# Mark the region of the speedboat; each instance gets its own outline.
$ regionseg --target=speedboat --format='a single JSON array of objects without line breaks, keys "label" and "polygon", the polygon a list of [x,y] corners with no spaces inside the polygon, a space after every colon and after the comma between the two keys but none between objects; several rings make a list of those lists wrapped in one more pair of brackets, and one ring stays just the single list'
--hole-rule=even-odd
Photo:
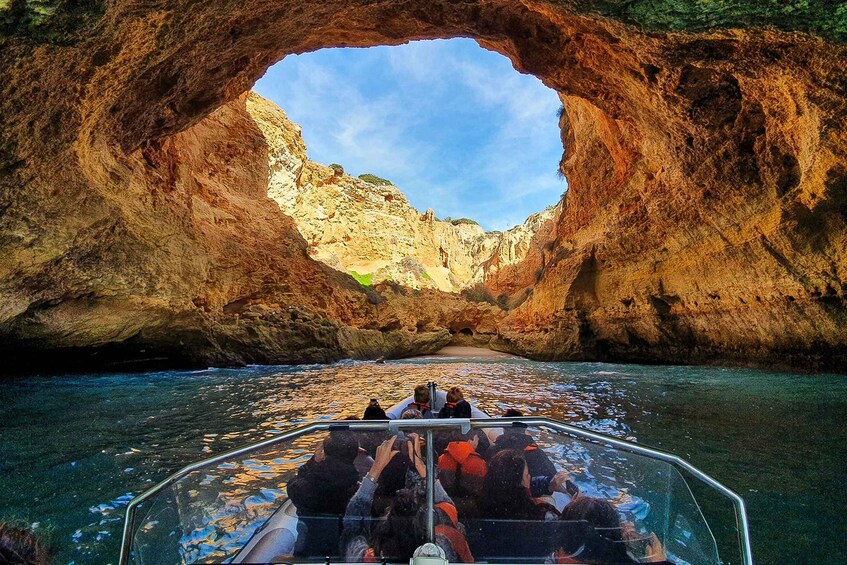
[{"label": "speedboat", "polygon": [[[330,433],[343,430],[354,432],[361,446],[387,437],[414,433],[425,439],[426,489],[425,506],[426,522],[421,546],[411,561],[418,565],[442,565],[448,562],[435,543],[436,446],[440,434],[468,433],[479,429],[493,444],[502,433],[528,434],[532,441],[561,472],[565,470],[582,495],[605,499],[613,504],[627,535],[603,536],[625,546],[628,563],[651,562],[696,565],[753,564],[745,503],[740,496],[678,456],[543,417],[494,418],[474,407],[471,418],[425,419],[400,419],[401,414],[414,399],[407,397],[386,410],[389,420],[320,420],[279,434],[272,438],[189,465],[128,503],[120,557],[120,565],[164,565],[202,563],[347,563],[340,547],[344,524],[341,516],[310,517],[307,526],[285,488]],[[581,563],[578,551],[565,560],[556,561],[555,551],[561,540],[572,542],[575,536],[597,535],[594,527],[583,520],[548,520],[531,522],[458,517],[476,563]],[[432,411],[437,413],[446,402],[446,393],[429,382]],[[544,500],[561,512],[573,495],[555,491]],[[654,553],[657,546],[661,548],[661,558]],[[586,557],[585,564],[599,562]],[[373,521],[385,520],[378,514]]]}]

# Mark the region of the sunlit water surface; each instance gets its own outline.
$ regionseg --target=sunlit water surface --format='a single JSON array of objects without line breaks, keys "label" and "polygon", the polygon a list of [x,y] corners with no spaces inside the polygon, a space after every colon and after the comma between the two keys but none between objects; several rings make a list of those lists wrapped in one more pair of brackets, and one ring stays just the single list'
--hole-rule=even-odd
[{"label": "sunlit water surface", "polygon": [[265,438],[302,422],[360,414],[370,397],[378,397],[385,407],[406,396],[414,384],[434,380],[443,386],[457,384],[481,407],[493,414],[513,405],[531,415],[542,415],[676,453],[740,493],[748,501],[755,555],[759,563],[847,563],[847,455],[847,377],[828,375],[809,376],[734,369],[691,367],[659,367],[581,363],[540,363],[523,360],[422,358],[385,363],[345,362],[327,366],[256,367],[185,372],[31,377],[7,380],[0,385],[0,518],[15,518],[34,523],[56,541],[60,563],[116,563],[123,515],[128,500],[190,462]]}]

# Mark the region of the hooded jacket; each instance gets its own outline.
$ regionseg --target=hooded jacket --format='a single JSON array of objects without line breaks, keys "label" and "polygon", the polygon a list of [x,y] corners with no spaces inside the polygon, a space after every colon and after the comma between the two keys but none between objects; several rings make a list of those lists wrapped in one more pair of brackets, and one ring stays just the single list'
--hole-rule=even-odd
[{"label": "hooded jacket", "polygon": [[492,455],[502,450],[511,449],[523,454],[526,460],[529,473],[532,478],[541,477],[552,478],[556,473],[556,468],[549,459],[545,452],[538,447],[531,436],[521,431],[511,430],[507,429],[502,435],[498,437],[491,451]]},{"label": "hooded jacket", "polygon": [[338,541],[342,526],[342,519],[348,502],[356,491],[359,474],[353,462],[334,457],[328,456],[319,463],[312,458],[298,470],[297,477],[288,483],[287,490],[288,497],[295,505],[300,523],[305,527],[302,543],[298,540],[298,553],[309,557],[333,555],[338,551]]},{"label": "hooded jacket", "polygon": [[312,458],[298,470],[297,477],[288,484],[287,489],[288,496],[296,506],[299,516],[320,515],[343,516],[348,502],[356,490],[359,478],[359,474],[353,462],[348,462],[332,457],[326,457],[322,462],[318,463]]}]

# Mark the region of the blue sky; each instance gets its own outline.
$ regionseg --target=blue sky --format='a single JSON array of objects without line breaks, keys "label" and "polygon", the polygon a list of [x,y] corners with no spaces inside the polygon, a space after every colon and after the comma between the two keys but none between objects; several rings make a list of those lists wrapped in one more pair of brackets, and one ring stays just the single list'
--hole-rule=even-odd
[{"label": "blue sky", "polygon": [[562,151],[556,115],[560,103],[557,95],[532,76],[518,74],[504,56],[484,50],[470,39],[415,42],[395,47],[330,49],[286,58],[272,67],[253,89],[279,105],[302,128],[310,159],[324,164],[340,163],[350,175],[371,173],[391,180],[420,211],[433,207],[438,217],[470,217],[487,229],[505,229],[521,223],[530,214],[558,201],[567,184],[555,174]]}]

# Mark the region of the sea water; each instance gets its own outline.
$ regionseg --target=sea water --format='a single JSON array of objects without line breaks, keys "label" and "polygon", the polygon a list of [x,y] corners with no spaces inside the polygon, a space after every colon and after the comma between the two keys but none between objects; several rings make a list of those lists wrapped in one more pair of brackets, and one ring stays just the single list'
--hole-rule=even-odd
[{"label": "sea water", "polygon": [[[361,414],[369,399],[377,397],[385,408],[409,394],[413,385],[434,379],[441,387],[460,385],[473,402],[493,415],[513,406],[530,415],[543,415],[677,454],[741,494],[748,504],[754,552],[758,563],[847,563],[847,376],[786,374],[744,369],[580,363],[540,363],[520,359],[450,358],[437,357],[385,362],[344,362],[328,365],[258,367],[124,374],[38,376],[7,379],[0,383],[0,519],[17,519],[33,525],[53,541],[60,563],[116,564],[124,511],[129,500],[186,464],[268,437],[305,422]],[[717,528],[716,535],[725,537],[732,523]]]}]

